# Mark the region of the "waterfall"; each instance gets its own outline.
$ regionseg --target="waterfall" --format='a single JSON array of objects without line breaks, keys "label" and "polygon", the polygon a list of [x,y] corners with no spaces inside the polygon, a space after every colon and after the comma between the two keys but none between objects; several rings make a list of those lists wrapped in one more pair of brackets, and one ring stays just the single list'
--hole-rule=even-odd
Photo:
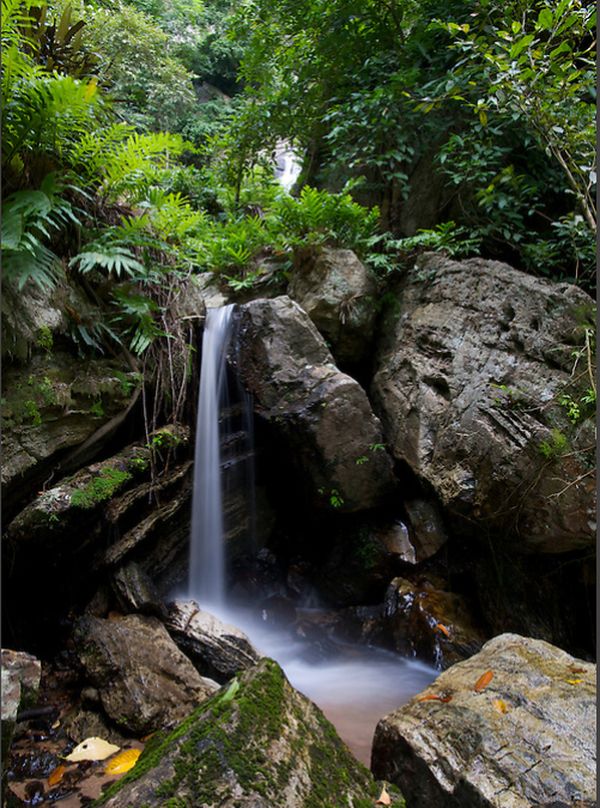
[{"label": "waterfall", "polygon": [[188,592],[190,596],[206,605],[219,606],[224,605],[225,571],[223,503],[221,472],[221,440],[219,424],[221,411],[227,391],[226,360],[231,334],[233,304],[224,307],[207,310],[202,346],[202,359],[198,405],[196,433]]},{"label": "waterfall", "polygon": [[297,152],[293,150],[287,141],[280,141],[277,146],[276,151],[276,158],[275,175],[279,183],[286,191],[290,192],[297,180],[301,172],[302,162]]}]

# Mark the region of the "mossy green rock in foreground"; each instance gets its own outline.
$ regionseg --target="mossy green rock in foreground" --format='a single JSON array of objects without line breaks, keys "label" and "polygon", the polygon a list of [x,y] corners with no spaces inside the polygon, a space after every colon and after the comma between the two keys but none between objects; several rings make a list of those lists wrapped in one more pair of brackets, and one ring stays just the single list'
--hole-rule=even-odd
[{"label": "mossy green rock in foreground", "polygon": [[[237,677],[201,706],[171,734],[153,738],[135,768],[109,790],[102,803],[106,808],[149,808],[155,806],[221,808],[271,808],[276,805],[292,808],[372,808],[381,790],[367,769],[356,761],[319,709],[290,685],[279,666],[268,658]],[[403,807],[404,801],[392,787],[394,805]]]}]

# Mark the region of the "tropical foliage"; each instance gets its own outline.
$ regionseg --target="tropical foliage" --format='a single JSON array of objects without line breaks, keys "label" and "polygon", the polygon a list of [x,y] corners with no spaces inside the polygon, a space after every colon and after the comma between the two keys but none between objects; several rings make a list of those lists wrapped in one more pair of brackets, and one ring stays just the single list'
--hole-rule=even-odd
[{"label": "tropical foliage", "polygon": [[[425,0],[246,0],[240,3],[100,0],[3,0],[2,69],[4,207],[1,220],[5,275],[21,289],[31,282],[49,288],[64,273],[93,292],[106,314],[88,340],[73,336],[81,349],[124,345],[140,356],[175,327],[166,314],[178,288],[192,274],[211,270],[234,289],[246,289],[262,279],[264,259],[277,256],[282,278],[292,270],[292,253],[305,245],[331,244],[353,248],[380,274],[397,271],[421,249],[440,249],[456,256],[479,254],[504,259],[530,271],[592,284],[595,218],[593,10],[578,0],[485,2]],[[282,141],[294,146],[304,163],[295,195],[289,196],[273,179],[273,158]],[[416,219],[405,218],[424,189],[431,199]]]}]

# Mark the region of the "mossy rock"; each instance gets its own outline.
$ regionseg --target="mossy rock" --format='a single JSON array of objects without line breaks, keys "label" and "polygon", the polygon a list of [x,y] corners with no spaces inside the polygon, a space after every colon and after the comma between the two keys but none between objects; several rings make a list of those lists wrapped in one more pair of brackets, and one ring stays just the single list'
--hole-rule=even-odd
[{"label": "mossy rock", "polygon": [[[367,769],[354,758],[320,710],[305,697],[293,689],[276,662],[266,659],[237,677],[201,706],[172,733],[153,737],[135,768],[111,788],[97,804],[112,808],[143,805],[235,808],[242,805],[263,808],[281,805],[291,808],[372,808],[381,790]],[[405,805],[400,793],[390,786],[394,806]]]}]

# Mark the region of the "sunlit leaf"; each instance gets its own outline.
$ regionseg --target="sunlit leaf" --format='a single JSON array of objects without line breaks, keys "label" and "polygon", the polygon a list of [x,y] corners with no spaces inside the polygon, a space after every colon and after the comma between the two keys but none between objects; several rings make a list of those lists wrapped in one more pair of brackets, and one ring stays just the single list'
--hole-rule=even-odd
[{"label": "sunlit leaf", "polygon": [[127,773],[129,771],[136,765],[137,761],[141,754],[141,750],[137,749],[129,749],[121,752],[111,759],[107,764],[104,771],[106,775],[118,775]]},{"label": "sunlit leaf", "polygon": [[452,695],[448,693],[443,693],[441,694],[427,694],[417,699],[420,702],[433,700],[442,702],[443,703],[449,703],[452,699]]}]

